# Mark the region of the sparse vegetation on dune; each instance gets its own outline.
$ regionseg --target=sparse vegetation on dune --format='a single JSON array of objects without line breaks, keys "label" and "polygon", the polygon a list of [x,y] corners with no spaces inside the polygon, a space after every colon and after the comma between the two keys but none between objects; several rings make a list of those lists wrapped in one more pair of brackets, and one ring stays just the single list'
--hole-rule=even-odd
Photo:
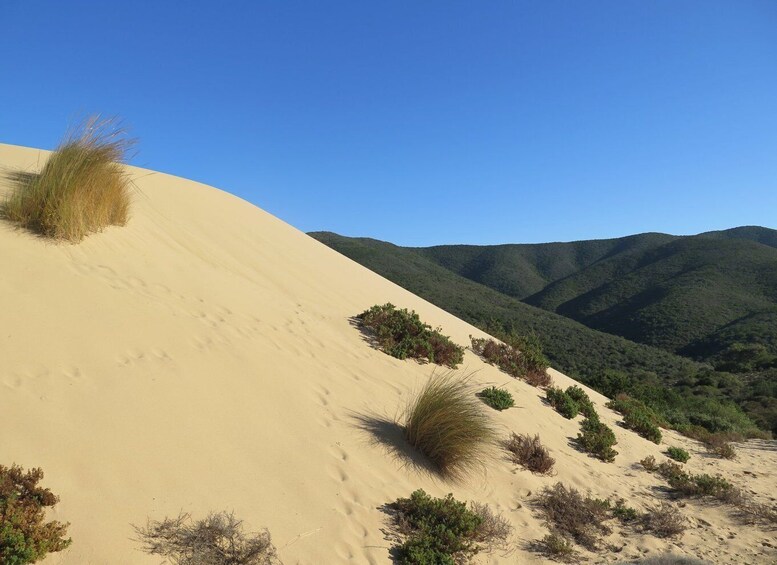
[{"label": "sparse vegetation on dune", "polygon": [[686,463],[690,458],[690,454],[685,449],[677,447],[672,446],[667,449],[667,456],[674,460],[682,463]]},{"label": "sparse vegetation on dune", "polygon": [[578,556],[573,544],[562,536],[554,533],[547,535],[537,543],[538,550],[545,555],[553,559],[563,562],[571,563],[577,561]]},{"label": "sparse vegetation on dune", "polygon": [[537,503],[549,525],[560,535],[567,535],[584,547],[590,550],[597,550],[602,535],[610,534],[611,529],[604,523],[609,517],[609,503],[605,500],[585,497],[577,490],[571,487],[567,487],[560,482],[550,487],[545,487],[538,497]]},{"label": "sparse vegetation on dune", "polygon": [[547,372],[549,364],[543,353],[538,339],[534,336],[521,336],[514,334],[500,334],[501,342],[487,338],[475,338],[470,336],[472,350],[488,362],[495,365],[508,374],[516,378],[521,378],[533,386],[544,387],[551,385],[551,379]]},{"label": "sparse vegetation on dune", "polygon": [[492,511],[487,505],[473,504],[468,507],[466,503],[458,501],[450,494],[443,498],[433,498],[420,489],[411,494],[410,498],[401,498],[388,505],[393,514],[395,531],[405,540],[396,550],[396,562],[405,565],[452,565],[466,563],[477,553],[507,546],[512,529],[507,520]]},{"label": "sparse vegetation on dune", "polygon": [[546,397],[551,406],[555,408],[558,413],[568,419],[574,418],[578,415],[580,408],[577,402],[565,391],[559,388],[550,386],[546,391]]},{"label": "sparse vegetation on dune", "polygon": [[362,326],[373,331],[380,349],[386,353],[399,359],[414,358],[453,368],[462,362],[464,349],[452,342],[450,338],[441,334],[439,328],[435,331],[427,324],[423,323],[415,312],[396,308],[391,302],[383,305],[376,305],[356,316]]},{"label": "sparse vegetation on dune", "polygon": [[481,391],[477,395],[483,402],[496,410],[501,411],[514,406],[514,400],[509,391],[492,386]]},{"label": "sparse vegetation on dune", "polygon": [[3,215],[10,221],[48,237],[77,243],[90,233],[97,232],[110,225],[123,225],[128,221],[130,205],[129,179],[122,166],[131,144],[114,120],[91,117],[80,126],[71,131],[52,154],[39,174],[18,174],[13,176],[14,189],[2,208]]},{"label": "sparse vegetation on dune", "polygon": [[276,550],[271,541],[271,536],[267,530],[257,533],[246,533],[243,528],[243,522],[235,517],[233,513],[221,512],[211,514],[204,519],[193,521],[190,515],[184,513],[175,518],[166,518],[160,521],[149,521],[145,527],[134,527],[139,540],[143,545],[143,550],[152,555],[158,555],[170,560],[174,565],[280,565]]},{"label": "sparse vegetation on dune", "polygon": [[55,521],[45,522],[45,510],[55,505],[59,499],[49,489],[38,486],[44,475],[40,468],[25,470],[17,465],[7,467],[0,465],[0,563],[7,565],[23,565],[41,560],[49,553],[61,551],[71,545],[71,539],[65,538],[68,525]]},{"label": "sparse vegetation on dune", "polygon": [[624,394],[619,394],[616,398],[607,404],[608,407],[620,413],[624,416],[623,424],[627,429],[631,429],[641,436],[657,444],[661,443],[662,434],[659,428],[660,425],[667,425],[665,421],[653,410],[641,401],[630,397]]},{"label": "sparse vegetation on dune", "polygon": [[512,460],[516,463],[526,468],[532,472],[542,475],[548,475],[552,473],[553,467],[556,461],[550,455],[547,449],[542,444],[538,434],[532,437],[527,434],[517,434],[513,433],[510,438],[504,443],[505,448],[511,455]]},{"label": "sparse vegetation on dune", "polygon": [[594,414],[593,416],[585,418],[581,423],[581,430],[576,439],[579,446],[586,452],[605,462],[612,462],[618,453],[613,447],[617,442],[615,435],[610,427],[600,421],[598,415]]},{"label": "sparse vegetation on dune", "polygon": [[473,388],[468,378],[450,372],[432,376],[410,400],[405,410],[404,419],[405,436],[408,442],[430,459],[442,476],[455,480],[462,479],[482,465],[486,453],[495,441],[496,432],[483,408],[482,403],[475,397]]}]

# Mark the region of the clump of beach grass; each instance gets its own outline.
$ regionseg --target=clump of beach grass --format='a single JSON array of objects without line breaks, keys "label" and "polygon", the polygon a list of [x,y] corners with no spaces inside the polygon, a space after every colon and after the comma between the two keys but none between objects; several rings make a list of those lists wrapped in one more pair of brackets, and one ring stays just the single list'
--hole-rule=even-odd
[{"label": "clump of beach grass", "polygon": [[123,225],[128,221],[130,206],[129,179],[122,165],[133,143],[125,134],[115,119],[93,116],[69,131],[38,174],[12,174],[13,190],[1,209],[3,216],[10,221],[47,237],[78,243],[88,234],[100,231],[108,225]]},{"label": "clump of beach grass", "polygon": [[435,465],[441,476],[454,480],[464,479],[482,464],[484,457],[496,441],[496,431],[481,403],[473,393],[473,388],[467,376],[459,376],[452,372],[433,375],[421,389],[409,401],[404,414],[405,436],[409,443],[420,451]]}]

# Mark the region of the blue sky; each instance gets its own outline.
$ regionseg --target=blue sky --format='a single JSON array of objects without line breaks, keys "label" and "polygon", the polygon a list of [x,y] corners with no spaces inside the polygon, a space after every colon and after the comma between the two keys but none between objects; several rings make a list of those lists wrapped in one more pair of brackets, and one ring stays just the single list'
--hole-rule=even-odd
[{"label": "blue sky", "polygon": [[123,116],[140,142],[134,164],[205,182],[241,196],[302,230],[325,230],[413,245],[560,241],[612,237],[647,231],[687,234],[742,225],[777,227],[777,8],[774,1],[470,1],[237,2],[167,1],[1,0],[0,9],[0,142],[52,149],[72,120],[92,112]]}]

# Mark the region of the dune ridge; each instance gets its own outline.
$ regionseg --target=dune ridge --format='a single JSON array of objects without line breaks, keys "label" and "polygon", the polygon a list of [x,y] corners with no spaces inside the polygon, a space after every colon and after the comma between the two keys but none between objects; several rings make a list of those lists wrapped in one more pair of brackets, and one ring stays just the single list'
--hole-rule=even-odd
[{"label": "dune ridge", "polygon": [[[135,187],[129,223],[110,228],[75,245],[53,243],[0,221],[0,255],[6,260],[0,279],[0,360],[0,417],[3,463],[44,468],[44,484],[62,498],[52,517],[71,523],[72,547],[44,559],[46,564],[155,564],[162,560],[140,552],[131,526],[185,511],[200,518],[211,511],[232,510],[253,530],[268,527],[283,563],[390,563],[390,542],[382,532],[389,520],[379,507],[420,487],[438,497],[450,492],[460,499],[489,503],[514,525],[515,552],[478,556],[479,563],[546,563],[527,545],[548,533],[530,501],[542,487],[560,481],[600,497],[622,497],[640,509],[661,496],[662,482],[635,465],[649,454],[660,460],[667,445],[683,446],[692,453],[687,467],[694,472],[719,472],[764,502],[773,501],[777,448],[773,442],[748,442],[735,462],[709,458],[698,444],[667,430],[659,447],[618,426],[619,416],[604,406],[606,398],[586,388],[602,418],[617,434],[619,454],[614,464],[596,460],[570,446],[579,429],[579,420],[568,421],[544,404],[541,391],[509,377],[467,350],[462,370],[483,386],[498,385],[512,391],[517,407],[490,415],[503,433],[538,433],[556,461],[556,477],[533,476],[497,454],[483,473],[462,484],[448,484],[423,469],[390,423],[409,395],[431,375],[434,366],[397,360],[369,346],[351,318],[371,305],[389,302],[412,309],[462,346],[486,334],[364,268],[262,210],[226,192],[174,176],[128,166]],[[664,540],[640,534],[616,532],[607,538],[620,553],[583,554],[600,563],[669,551],[723,563],[769,563],[776,555],[772,532],[738,525],[727,508],[689,501],[683,509],[691,525],[681,540]],[[0,143],[0,168],[36,172],[49,153]],[[575,382],[551,369],[554,382],[565,388]]]}]

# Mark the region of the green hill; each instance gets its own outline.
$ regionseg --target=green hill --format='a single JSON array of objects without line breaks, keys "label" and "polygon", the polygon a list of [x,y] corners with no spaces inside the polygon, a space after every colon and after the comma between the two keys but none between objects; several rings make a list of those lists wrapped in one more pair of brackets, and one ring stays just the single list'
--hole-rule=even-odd
[{"label": "green hill", "polygon": [[[478,326],[513,328],[520,333],[536,332],[555,367],[599,388],[608,388],[605,376],[617,371],[632,378],[631,388],[640,387],[642,397],[654,394],[646,388],[671,386],[698,400],[732,398],[748,408],[761,426],[777,428],[777,401],[773,375],[760,373],[777,363],[777,230],[747,227],[692,236],[678,236],[650,233],[616,239],[542,244],[483,246],[457,245],[410,249],[367,238],[348,238],[324,231],[310,235],[365,266],[456,315]],[[742,365],[728,357],[742,355],[736,347],[741,343],[763,345],[758,362]],[[751,372],[733,379],[723,373],[710,377],[712,363],[723,363],[728,371]],[[653,404],[673,404],[681,401],[653,398]]]}]

